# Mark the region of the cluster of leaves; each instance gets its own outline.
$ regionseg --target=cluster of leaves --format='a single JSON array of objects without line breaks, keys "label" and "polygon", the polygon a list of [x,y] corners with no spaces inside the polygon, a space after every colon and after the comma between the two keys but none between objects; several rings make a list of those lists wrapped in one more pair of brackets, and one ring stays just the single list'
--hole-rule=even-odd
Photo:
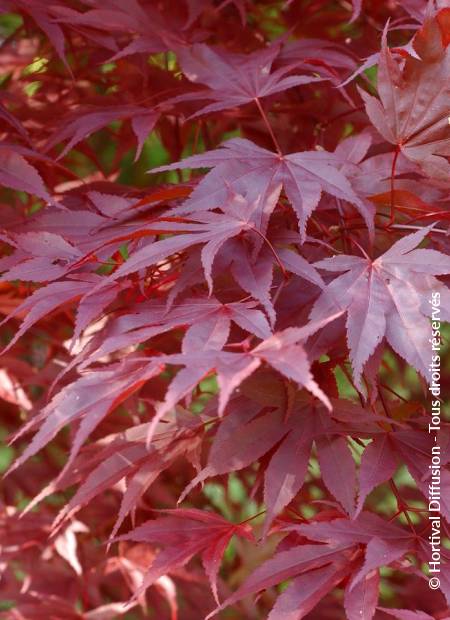
[{"label": "cluster of leaves", "polygon": [[[450,555],[447,535],[450,518],[450,427],[444,402],[440,430],[443,552],[439,591],[429,590],[424,567],[430,556],[427,498],[433,437],[428,433],[432,295],[440,297],[440,320],[450,320],[449,162],[450,150],[450,3],[446,0],[181,0],[0,0],[0,122],[1,248],[0,269],[2,438],[13,437],[0,451],[4,479],[0,504],[1,618],[94,620],[123,617],[192,620],[207,617],[282,620],[372,620],[436,620],[450,617]],[[448,358],[443,324],[441,379],[443,392],[448,386]]]}]

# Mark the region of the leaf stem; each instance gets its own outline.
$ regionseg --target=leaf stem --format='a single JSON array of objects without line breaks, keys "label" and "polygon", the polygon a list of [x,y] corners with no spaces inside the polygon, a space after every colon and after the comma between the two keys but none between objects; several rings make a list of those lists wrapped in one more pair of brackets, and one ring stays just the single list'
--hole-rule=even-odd
[{"label": "leaf stem", "polygon": [[357,240],[352,236],[350,234],[350,241],[356,245],[363,255],[368,261],[371,261],[371,259],[367,253]]},{"label": "leaf stem", "polygon": [[395,189],[394,180],[396,168],[397,160],[400,152],[400,148],[398,144],[394,152],[391,171],[390,188],[391,197],[390,212],[390,219],[387,228],[388,228],[392,225],[394,221],[395,201]]},{"label": "leaf stem", "polygon": [[259,98],[255,98],[254,100],[257,106],[262,118],[265,125],[271,137],[277,152],[281,157],[282,151],[271,126],[268,118],[260,102]]},{"label": "leaf stem", "polygon": [[411,509],[405,502],[401,496],[397,486],[392,477],[389,481],[390,486],[397,501],[398,508],[401,513],[403,513],[412,532],[417,537],[417,533],[415,529],[408,511]]},{"label": "leaf stem", "polygon": [[287,279],[288,275],[286,270],[283,264],[274,247],[270,241],[260,230],[248,223],[247,224],[248,228],[259,235],[267,244],[280,268],[282,272],[284,279]]},{"label": "leaf stem", "polygon": [[256,514],[238,523],[238,525],[242,525],[247,523],[256,518],[266,513],[266,510],[264,509]]}]

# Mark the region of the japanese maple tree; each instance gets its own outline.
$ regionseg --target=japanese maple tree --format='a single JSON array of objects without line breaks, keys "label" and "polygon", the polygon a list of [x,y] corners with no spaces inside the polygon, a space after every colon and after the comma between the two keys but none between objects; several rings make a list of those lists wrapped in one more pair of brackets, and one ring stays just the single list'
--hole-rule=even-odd
[{"label": "japanese maple tree", "polygon": [[[106,620],[115,618],[273,620],[441,620],[450,619],[450,410],[444,398],[449,387],[450,249],[450,0],[0,0],[0,330],[1,468],[3,475],[0,509],[0,617],[5,619]],[[439,510],[430,517],[430,487],[439,475]],[[439,579],[429,580],[429,561],[439,545]]]}]

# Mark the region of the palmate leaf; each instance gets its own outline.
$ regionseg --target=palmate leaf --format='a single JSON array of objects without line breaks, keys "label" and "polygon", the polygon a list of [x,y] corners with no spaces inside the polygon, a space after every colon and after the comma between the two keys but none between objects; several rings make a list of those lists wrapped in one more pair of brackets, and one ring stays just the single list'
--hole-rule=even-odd
[{"label": "palmate leaf", "polygon": [[255,221],[255,215],[261,206],[261,195],[245,196],[227,188],[227,197],[226,204],[222,205],[222,213],[210,212],[204,212],[196,214],[191,218],[169,218],[168,224],[164,224],[164,218],[160,221],[156,220],[154,225],[142,231],[134,233],[130,237],[136,236],[149,237],[151,233],[156,234],[179,233],[173,236],[162,239],[142,247],[133,253],[127,261],[123,264],[110,276],[104,279],[105,283],[109,283],[117,279],[159,263],[168,257],[198,244],[202,244],[200,255],[205,277],[210,293],[213,289],[213,283],[212,274],[214,262],[219,252],[226,242],[236,237],[245,235],[254,246],[262,234]]},{"label": "palmate leaf", "polygon": [[318,603],[322,599],[338,584],[342,581],[349,572],[349,568],[345,564],[335,563],[306,572],[293,580],[285,591],[277,598],[276,602],[269,615],[267,620],[300,620],[306,616]]},{"label": "palmate leaf", "polygon": [[195,92],[181,95],[169,101],[173,103],[184,101],[213,100],[213,103],[204,106],[191,117],[218,111],[248,103],[286,90],[295,86],[321,81],[322,77],[311,75],[286,75],[295,68],[295,63],[273,70],[272,66],[280,52],[281,43],[273,43],[264,49],[258,50],[250,54],[233,54],[217,47],[213,47],[203,44],[196,44],[190,48],[182,48],[178,50],[178,57],[184,75],[191,81],[197,84],[203,84],[208,87]]},{"label": "palmate leaf", "polygon": [[345,593],[344,604],[345,609],[348,620],[371,620],[374,616],[378,602],[379,594],[380,578],[379,571],[375,570],[370,574],[356,587],[351,589],[347,586]]},{"label": "palmate leaf", "polygon": [[104,289],[94,297],[86,297],[101,278],[93,274],[85,274],[72,280],[53,282],[40,288],[27,298],[5,318],[2,324],[14,317],[27,313],[22,324],[15,334],[13,338],[4,349],[4,352],[14,345],[17,340],[34,324],[42,318],[61,306],[82,297],[78,308],[77,319],[73,339],[78,337],[83,329],[91,323],[110,302],[114,300],[123,285],[115,283],[111,286]]},{"label": "palmate leaf", "polygon": [[399,149],[406,157],[419,164],[425,173],[438,179],[447,180],[450,172],[450,167],[446,158],[450,156],[450,129],[448,121],[448,102],[450,95],[448,76],[450,69],[450,51],[448,45],[448,7],[431,17],[427,17],[422,28],[415,36],[412,43],[414,54],[408,54],[402,68],[387,45],[386,32],[384,32],[380,60],[378,66],[378,92],[380,100],[360,91],[366,105],[366,110],[372,122],[384,138]]},{"label": "palmate leaf", "polygon": [[[58,22],[68,24],[77,29],[86,29],[88,38],[92,36],[100,48],[105,48],[111,61],[115,61],[133,54],[150,54],[175,48],[186,41],[180,28],[180,24],[177,19],[171,20],[159,11],[147,6],[144,10],[138,0],[130,0],[126,8],[115,0],[108,0],[98,4],[88,4],[87,10],[81,11],[75,10],[65,4],[58,7]],[[115,41],[112,45],[111,32],[116,33],[116,35],[134,33],[131,42],[124,46],[122,40],[120,45]],[[95,37],[94,33],[97,29],[103,36]]]},{"label": "palmate leaf", "polygon": [[[239,397],[231,399],[226,414],[215,435],[205,466],[189,484],[178,499],[182,502],[196,486],[209,478],[242,470],[256,461],[269,458],[264,467],[264,498],[266,513],[262,534],[266,536],[273,521],[294,499],[304,485],[314,440],[322,457],[320,462],[327,485],[334,496],[349,513],[353,513],[356,488],[355,479],[355,465],[342,434],[353,432],[350,428],[337,424],[336,420],[347,414],[353,417],[366,417],[362,407],[352,406],[348,411],[340,401],[333,401],[332,418],[325,406],[312,404],[303,398],[293,403],[290,418],[284,419],[282,406],[269,412],[264,411],[263,404],[256,406],[253,401]],[[345,472],[341,471],[342,465],[329,457],[329,452],[342,458],[339,449],[344,453],[343,458],[347,468]],[[348,485],[344,490],[341,483],[346,472],[349,476]],[[272,382],[267,387],[274,391],[278,383]],[[376,424],[370,419],[372,431],[376,431]],[[245,395],[248,391],[248,383],[242,388]],[[345,460],[351,459],[350,465]],[[338,449],[334,448],[337,441]],[[257,384],[258,378],[253,382]]]},{"label": "palmate leaf", "polygon": [[62,158],[74,147],[95,132],[106,127],[114,121],[131,119],[131,126],[137,140],[137,147],[135,159],[139,158],[145,141],[157,122],[159,117],[158,111],[137,106],[115,105],[101,107],[90,106],[82,108],[62,119],[60,126],[52,136],[46,146],[48,152],[61,142],[67,142],[57,158]]},{"label": "palmate leaf", "polygon": [[[449,320],[448,156],[449,0],[269,2],[245,0],[0,0],[0,137],[0,274],[1,348],[8,347],[0,367],[1,439],[10,435],[18,441],[0,449],[0,469],[15,461],[3,482],[0,503],[0,617],[106,620],[128,615],[166,620],[202,620],[210,614],[242,620],[361,619],[437,620],[449,616],[450,565],[443,549],[440,592],[429,590],[422,569],[429,560],[431,524],[426,512],[433,448],[439,443],[442,536],[450,519],[450,435],[444,409],[439,434],[428,433],[430,394],[410,366],[426,377],[431,354],[430,291],[440,299],[439,320]],[[448,389],[446,327],[442,324],[442,402]],[[367,91],[360,102],[354,80]]]},{"label": "palmate leaf", "polygon": [[429,300],[432,291],[440,292],[443,319],[448,318],[448,302],[450,298],[450,290],[434,276],[450,273],[450,258],[434,249],[414,249],[426,236],[433,227],[429,226],[409,235],[396,242],[388,251],[373,261],[355,256],[342,255],[320,261],[315,266],[331,272],[346,272],[333,280],[324,290],[311,311],[310,318],[316,320],[339,308],[347,312],[347,336],[356,385],[361,386],[361,376],[365,364],[384,336],[394,350],[427,379],[430,375],[428,346],[430,334],[429,318],[431,311]]},{"label": "palmate leaf", "polygon": [[[123,495],[119,511],[109,539],[114,538],[122,524],[130,512],[134,514],[141,498],[163,471],[169,468],[177,458],[188,455],[200,445],[202,426],[200,422],[195,428],[193,421],[183,429],[177,418],[170,428],[174,435],[167,434],[169,426],[167,422],[156,436],[155,444],[146,449],[147,424],[134,428],[127,441],[101,449],[98,456],[92,460],[94,465],[88,475],[83,471],[82,483],[74,496],[59,513],[52,527],[58,527],[62,522],[72,518],[75,513],[117,481],[125,480],[126,490]],[[69,475],[66,480],[62,477],[46,490],[51,493],[55,488],[66,488],[71,481]],[[77,461],[83,465],[82,458]],[[73,469],[77,470],[75,462]]]},{"label": "palmate leaf", "polygon": [[388,433],[374,438],[371,444],[366,447],[361,458],[359,477],[359,492],[357,510],[357,514],[361,511],[366,498],[373,489],[393,476],[397,467],[397,460],[395,455],[395,451]]},{"label": "palmate leaf", "polygon": [[26,156],[33,157],[38,155],[32,151],[12,145],[4,144],[0,146],[0,185],[15,190],[27,192],[36,196],[47,202],[51,203],[52,199],[37,169],[27,161]]},{"label": "palmate leaf", "polygon": [[[195,298],[187,298],[172,306],[169,313],[166,305],[153,301],[137,304],[119,317],[109,321],[104,328],[94,335],[71,363],[81,370],[93,365],[98,360],[119,350],[138,345],[158,335],[166,333],[178,328],[187,328],[182,341],[182,353],[189,353],[208,349],[221,350],[227,342],[230,328],[232,322],[251,334],[261,339],[268,338],[272,333],[267,320],[261,310],[255,308],[256,302],[247,302],[222,304],[214,297],[199,296]],[[85,298],[85,303],[100,299],[108,289],[105,287]],[[197,322],[200,313],[202,317],[202,323]]]},{"label": "palmate leaf", "polygon": [[71,70],[65,52],[65,40],[64,33],[61,27],[54,19],[51,8],[38,0],[16,0],[15,3],[17,9],[29,15],[48,38],[60,59],[62,60],[69,71]]},{"label": "palmate leaf", "polygon": [[212,589],[217,599],[217,578],[220,560],[232,536],[237,535],[251,539],[251,532],[248,525],[235,525],[213,513],[191,508],[187,509],[165,510],[166,516],[147,522],[119,538],[123,540],[130,540],[156,544],[167,548],[160,551],[144,577],[143,582],[136,596],[147,588],[159,578],[174,569],[185,565],[196,553],[202,553],[202,560],[209,578]]},{"label": "palmate leaf", "polygon": [[345,439],[341,437],[335,437],[331,439],[328,437],[317,439],[316,444],[318,452],[318,458],[324,483],[331,492],[340,502],[348,514],[353,515],[355,507],[356,470],[355,463]]},{"label": "palmate leaf", "polygon": [[62,389],[42,411],[25,425],[16,436],[17,438],[42,423],[31,442],[9,471],[15,469],[28,458],[35,454],[52,439],[66,425],[75,421],[80,423],[72,445],[71,452],[65,468],[69,467],[85,440],[106,415],[137,390],[147,381],[161,371],[161,363],[156,362],[144,364],[127,360],[128,363],[118,364],[105,370],[96,371],[83,376],[73,383]]},{"label": "palmate leaf", "polygon": [[339,169],[339,163],[343,163],[336,155],[325,151],[307,151],[282,155],[261,148],[246,139],[234,138],[224,143],[221,148],[201,155],[195,155],[176,163],[153,169],[151,173],[178,169],[210,167],[214,168],[202,180],[176,213],[191,214],[220,207],[226,203],[230,186],[235,191],[244,195],[248,192],[259,195],[259,203],[252,216],[257,226],[265,231],[270,216],[275,208],[281,188],[283,188],[299,220],[300,230],[303,240],[308,219],[317,207],[322,193],[326,193],[349,202],[356,206],[365,220],[369,230],[373,229],[373,214],[368,206],[356,194],[347,178]]},{"label": "palmate leaf", "polygon": [[218,414],[222,416],[233,392],[265,362],[286,377],[296,382],[299,387],[304,387],[314,396],[323,402],[328,409],[332,408],[328,398],[315,381],[311,372],[309,360],[301,342],[339,317],[342,313],[338,313],[322,321],[312,322],[303,327],[289,328],[281,332],[277,332],[246,353],[236,353],[218,350],[217,348],[204,348],[186,353],[159,356],[157,360],[161,363],[185,366],[175,377],[168,388],[164,402],[157,409],[149,429],[148,442],[150,442],[157,423],[183,398],[189,395],[200,380],[215,370],[219,387]]},{"label": "palmate leaf", "polygon": [[[205,341],[204,326],[194,334],[187,332],[186,352],[179,354],[161,355],[146,363],[131,359],[109,367],[105,370],[90,372],[60,391],[42,411],[20,430],[19,437],[43,422],[32,441],[21,456],[14,464],[14,469],[45,446],[66,424],[80,421],[68,461],[62,474],[69,468],[82,445],[88,436],[108,413],[141,387],[146,381],[159,374],[165,364],[184,365],[170,385],[163,403],[158,407],[148,429],[148,443],[152,437],[159,422],[183,398],[189,395],[202,378],[212,371],[216,370],[220,387],[219,414],[223,412],[233,391],[265,361],[285,375],[307,389],[324,402],[327,407],[331,407],[329,400],[313,379],[305,351],[299,342],[334,320],[339,314],[316,323],[312,323],[302,328],[292,328],[269,337],[247,354],[220,351],[223,339],[218,348],[208,332]],[[253,326],[244,312],[236,320],[252,330]]]},{"label": "palmate leaf", "polygon": [[[348,570],[336,571],[336,561],[345,560],[341,553],[351,545],[298,545],[286,551],[280,551],[256,569],[241,587],[224,601],[208,618],[214,617],[218,612],[235,603],[243,598],[274,586],[296,576],[301,581],[296,582],[295,578],[292,586],[295,593],[291,604],[291,592],[287,591],[287,595],[284,603],[280,600],[278,611],[275,606],[275,613],[281,613],[282,606],[299,603],[299,614],[303,611],[307,613],[322,597],[317,595],[321,590],[325,593],[335,585],[336,581],[343,579]],[[333,562],[333,571],[319,570],[328,565]],[[293,615],[295,619],[304,617]],[[302,611],[301,607],[302,603],[304,607]]]}]

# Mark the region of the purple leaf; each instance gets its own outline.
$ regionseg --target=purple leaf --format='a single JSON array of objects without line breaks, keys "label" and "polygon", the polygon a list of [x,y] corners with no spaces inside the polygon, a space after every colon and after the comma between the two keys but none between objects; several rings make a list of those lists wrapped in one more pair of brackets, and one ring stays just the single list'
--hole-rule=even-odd
[{"label": "purple leaf", "polygon": [[336,437],[330,438],[324,437],[316,440],[319,462],[323,480],[328,489],[341,504],[345,510],[349,515],[353,515],[355,510],[356,470],[355,463],[350,451],[346,440],[342,437]]},{"label": "purple leaf", "polygon": [[362,509],[366,498],[375,487],[392,477],[396,470],[397,466],[397,461],[395,456],[395,452],[390,442],[389,434],[385,434],[374,438],[372,442],[367,446],[362,455],[359,478],[359,494],[356,515],[358,515]]}]

